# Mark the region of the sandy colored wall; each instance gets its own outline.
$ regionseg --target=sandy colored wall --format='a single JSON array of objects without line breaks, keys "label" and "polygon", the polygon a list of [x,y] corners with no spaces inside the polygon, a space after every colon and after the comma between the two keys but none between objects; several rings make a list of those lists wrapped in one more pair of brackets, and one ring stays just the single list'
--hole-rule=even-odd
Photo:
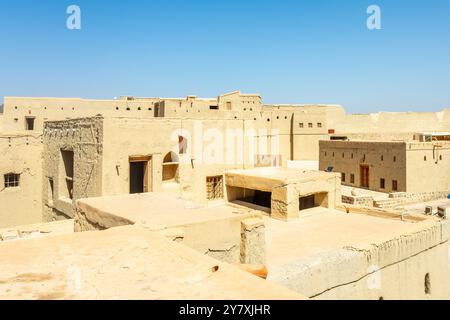
[{"label": "sandy colored wall", "polygon": [[[113,118],[105,120],[104,130],[103,185],[103,195],[116,195],[129,193],[129,156],[152,156],[152,191],[163,191],[162,176],[163,159],[169,152],[174,151],[179,159],[179,186],[175,185],[175,191],[180,193],[186,199],[201,203],[206,203],[206,177],[223,175],[225,170],[247,167],[253,167],[254,158],[250,154],[251,144],[258,140],[253,121],[231,120],[206,120],[202,121],[174,119],[152,119]],[[178,143],[178,134],[186,135],[188,147],[186,154],[179,154],[177,149]],[[268,152],[260,150],[259,145],[254,146],[256,154]],[[243,140],[242,132],[246,136],[248,130],[248,137]],[[219,140],[218,148],[212,143]]]},{"label": "sandy colored wall", "polygon": [[[370,178],[369,189],[382,192],[395,192],[392,187],[392,180],[398,180],[398,192],[418,193],[442,191],[450,191],[450,146],[449,142],[433,143],[407,142],[369,142],[347,141],[320,141],[320,170],[324,170],[331,165],[335,172],[345,173],[344,185],[360,187],[360,164],[368,164]],[[385,189],[381,188],[380,182],[381,178],[385,179]],[[350,178],[351,173],[355,175],[355,183],[351,183]]]},{"label": "sandy colored wall", "polygon": [[[42,183],[44,215],[44,220],[47,221],[70,218],[74,217],[74,208],[73,201],[82,198],[97,196],[101,195],[102,189],[102,164],[103,120],[100,116],[95,118],[88,118],[66,121],[48,122],[44,130],[43,176]],[[74,155],[73,178],[73,199],[69,199],[67,190],[65,169],[61,153],[61,150],[72,151]],[[53,180],[53,193],[51,190],[49,180]]]},{"label": "sandy colored wall", "polygon": [[[160,225],[157,227],[149,225],[148,228],[162,235],[172,241],[180,243],[210,257],[233,264],[246,263],[261,265],[265,264],[265,230],[264,222],[258,214],[242,214],[224,218],[180,224],[175,226],[171,225]],[[75,232],[81,232],[99,230],[104,230],[130,224],[143,223],[129,220],[125,218],[100,210],[89,205],[80,200],[76,203],[75,220]]]},{"label": "sandy colored wall", "polygon": [[153,118],[155,100],[148,99],[144,101],[110,100],[95,100],[72,98],[27,98],[5,97],[4,126],[3,130],[12,131],[25,130],[25,117],[35,117],[35,131],[42,131],[44,121],[63,120],[84,117],[92,117],[100,114],[104,116],[131,116],[145,118]]},{"label": "sandy colored wall", "polygon": [[[431,224],[420,232],[408,234],[388,240],[381,240],[368,247],[353,246],[336,251],[322,253],[303,260],[296,261],[291,265],[285,265],[282,269],[269,271],[269,280],[284,285],[293,290],[315,299],[391,299],[450,299],[450,264],[448,236],[449,238],[449,221],[445,221]],[[430,281],[430,294],[425,292],[425,277],[428,273]]]},{"label": "sandy colored wall", "polygon": [[[41,189],[39,188],[42,175],[41,164],[42,166],[42,153],[43,147],[40,134],[33,135],[0,135],[0,227],[10,227],[14,226],[38,223],[42,222],[42,196]],[[4,174],[13,173],[20,174],[20,185],[16,188],[5,188],[4,179]]]},{"label": "sandy colored wall", "polygon": [[[345,180],[341,184],[357,187],[361,187],[360,165],[365,164],[369,165],[369,189],[384,192],[392,192],[392,180],[397,180],[398,184],[398,192],[407,192],[406,171],[406,143],[396,142],[383,142],[329,141],[320,141],[320,150],[319,169],[324,170],[328,167],[334,167],[334,172],[345,173]],[[380,180],[385,178],[385,188],[381,189]],[[351,174],[355,175],[355,181],[351,184]]]},{"label": "sandy colored wall", "polygon": [[334,112],[330,111],[328,121],[328,127],[336,130],[336,134],[357,133],[408,133],[426,131],[436,132],[437,131],[450,131],[450,109],[444,109],[443,111],[434,113],[432,112],[383,112],[371,114],[345,114],[338,112]]},{"label": "sandy colored wall", "polygon": [[407,170],[406,174],[407,178],[407,190],[411,193],[443,191],[450,191],[450,142],[430,143],[411,142],[408,145],[406,152]]}]

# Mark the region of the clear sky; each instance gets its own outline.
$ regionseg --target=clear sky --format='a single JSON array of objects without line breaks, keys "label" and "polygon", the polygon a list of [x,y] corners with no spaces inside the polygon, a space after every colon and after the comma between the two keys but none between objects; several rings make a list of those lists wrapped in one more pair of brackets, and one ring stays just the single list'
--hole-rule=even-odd
[{"label": "clear sky", "polygon": [[[96,98],[110,98],[123,95],[173,97],[181,97],[192,94],[202,97],[215,97],[220,94],[238,89],[247,93],[261,93],[265,103],[341,103],[349,112],[362,113],[377,111],[437,111],[450,106],[450,0],[291,0],[127,0],[0,0],[0,73],[0,96],[50,96]],[[382,30],[370,30],[366,28],[367,7],[372,4],[380,5]],[[81,30],[68,30],[66,9],[71,3],[81,7]]]}]

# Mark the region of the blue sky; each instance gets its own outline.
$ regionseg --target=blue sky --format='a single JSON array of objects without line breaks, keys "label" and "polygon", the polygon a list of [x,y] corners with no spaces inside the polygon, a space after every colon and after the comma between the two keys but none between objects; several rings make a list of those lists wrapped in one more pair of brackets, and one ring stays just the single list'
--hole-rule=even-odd
[{"label": "blue sky", "polygon": [[[149,96],[183,96],[194,94],[203,97],[213,97],[239,88],[243,92],[262,94],[265,103],[341,103],[349,112],[362,113],[377,111],[437,111],[450,106],[450,0],[391,0],[387,1],[345,0],[156,0],[149,1],[89,0],[0,0],[0,73],[0,96],[49,96],[99,98],[111,98],[122,95]],[[382,30],[370,30],[366,29],[367,7],[372,4],[380,5],[382,12]],[[81,7],[82,30],[68,30],[66,26],[66,8],[73,3]]]}]

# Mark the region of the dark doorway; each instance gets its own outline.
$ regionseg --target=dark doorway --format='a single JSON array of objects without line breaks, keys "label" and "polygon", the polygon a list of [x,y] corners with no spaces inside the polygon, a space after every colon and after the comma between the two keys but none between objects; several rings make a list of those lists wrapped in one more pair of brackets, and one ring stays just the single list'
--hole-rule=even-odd
[{"label": "dark doorway", "polygon": [[309,195],[311,196],[301,197],[300,200],[299,210],[304,210],[316,207],[317,206],[315,202],[315,195]]},{"label": "dark doorway", "polygon": [[34,129],[34,125],[35,119],[34,117],[26,117],[26,130],[31,131],[35,130]]},{"label": "dark doorway", "polygon": [[144,182],[147,163],[145,162],[130,162],[130,194],[142,193],[145,192],[144,186]]}]

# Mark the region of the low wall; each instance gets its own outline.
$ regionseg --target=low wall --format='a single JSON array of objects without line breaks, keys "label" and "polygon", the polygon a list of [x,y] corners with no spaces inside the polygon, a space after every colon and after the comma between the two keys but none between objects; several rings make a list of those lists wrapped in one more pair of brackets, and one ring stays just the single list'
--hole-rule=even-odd
[{"label": "low wall", "polygon": [[379,241],[367,247],[353,246],[319,254],[295,261],[279,270],[272,270],[268,279],[314,299],[450,299],[450,273],[449,220],[424,222],[424,228],[414,233],[402,235],[389,240]]},{"label": "low wall", "polygon": [[365,207],[372,207],[373,205],[374,200],[372,196],[356,196],[342,195],[342,203],[348,204]]},{"label": "low wall", "polygon": [[397,194],[395,193],[389,195],[391,196],[387,199],[377,200],[374,201],[374,206],[380,208],[395,208],[403,205],[424,202],[442,199],[447,198],[450,193],[450,191],[440,191],[438,192],[416,193],[413,194],[409,193],[404,193]]}]

